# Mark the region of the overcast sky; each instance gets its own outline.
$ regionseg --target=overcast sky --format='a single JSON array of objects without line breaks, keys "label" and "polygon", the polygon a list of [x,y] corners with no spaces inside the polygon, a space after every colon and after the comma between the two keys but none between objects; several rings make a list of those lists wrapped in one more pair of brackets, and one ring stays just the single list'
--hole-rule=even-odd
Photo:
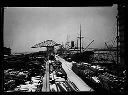
[{"label": "overcast sky", "polygon": [[69,38],[69,41],[73,40],[76,41],[76,37],[78,36],[80,29],[80,25],[81,23],[82,36],[84,37],[83,42],[83,46],[85,47],[94,39],[94,43],[89,47],[96,48],[101,48],[105,47],[104,41],[105,42],[111,42],[111,41],[116,35],[116,24],[117,6],[115,5],[111,7],[36,7],[38,8],[32,7],[25,7],[27,8],[21,7],[11,7],[7,7],[4,12],[4,46],[6,47],[10,47],[12,50],[12,52],[26,52],[44,50],[43,48],[36,49],[30,47],[45,40],[53,40],[60,44],[63,42],[64,44],[67,40],[67,35],[69,35],[68,40]]}]

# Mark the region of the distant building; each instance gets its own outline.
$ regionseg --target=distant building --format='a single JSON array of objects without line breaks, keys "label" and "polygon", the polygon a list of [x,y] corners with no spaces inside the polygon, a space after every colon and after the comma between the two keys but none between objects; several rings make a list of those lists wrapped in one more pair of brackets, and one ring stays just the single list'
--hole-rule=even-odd
[{"label": "distant building", "polygon": [[93,62],[97,63],[95,62],[102,63],[109,63],[116,62],[117,64],[117,47],[112,47],[108,49],[105,48],[101,49],[94,49],[94,55],[95,61]]},{"label": "distant building", "polygon": [[3,47],[4,56],[5,55],[10,55],[11,53],[11,49],[6,47]]}]

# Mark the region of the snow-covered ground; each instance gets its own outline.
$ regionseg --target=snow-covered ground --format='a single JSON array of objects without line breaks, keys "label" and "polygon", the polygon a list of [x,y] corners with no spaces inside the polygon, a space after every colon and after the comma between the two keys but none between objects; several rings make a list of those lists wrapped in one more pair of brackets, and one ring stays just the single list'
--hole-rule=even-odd
[{"label": "snow-covered ground", "polygon": [[60,61],[61,63],[62,61],[62,67],[65,71],[67,73],[67,77],[68,77],[70,81],[74,83],[80,91],[95,91],[90,87],[79,77],[71,70],[72,64],[72,62],[68,62],[61,58],[62,57],[56,56],[56,59]]},{"label": "snow-covered ground", "polygon": [[15,91],[19,91],[28,92],[35,92],[37,88],[38,85],[40,85],[40,80],[41,76],[35,76],[37,77],[33,77],[31,78],[31,82],[29,81],[25,82],[25,85],[20,85],[16,87],[18,88],[15,88]]}]

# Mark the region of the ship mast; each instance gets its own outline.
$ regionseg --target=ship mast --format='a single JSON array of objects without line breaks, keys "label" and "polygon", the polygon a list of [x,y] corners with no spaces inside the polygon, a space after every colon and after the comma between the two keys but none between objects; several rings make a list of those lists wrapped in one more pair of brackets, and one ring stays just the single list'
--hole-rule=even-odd
[{"label": "ship mast", "polygon": [[81,23],[80,25],[80,54],[81,52]]},{"label": "ship mast", "polygon": [[80,25],[80,36],[78,37],[80,40],[80,54],[82,51],[81,42],[82,38],[83,38],[85,37],[81,37],[81,23]]}]

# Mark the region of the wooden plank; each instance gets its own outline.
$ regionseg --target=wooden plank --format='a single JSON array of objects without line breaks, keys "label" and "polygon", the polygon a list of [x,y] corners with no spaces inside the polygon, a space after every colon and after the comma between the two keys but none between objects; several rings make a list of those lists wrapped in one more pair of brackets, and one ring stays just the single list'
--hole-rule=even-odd
[{"label": "wooden plank", "polygon": [[46,79],[47,77],[46,82],[46,88],[47,90],[45,91],[49,92],[50,91],[49,80],[49,63],[47,61],[46,66],[47,64],[46,73]]},{"label": "wooden plank", "polygon": [[49,92],[50,91],[49,80],[49,64],[50,63],[46,62],[46,69],[45,74],[43,80],[43,85],[42,92]]},{"label": "wooden plank", "polygon": [[46,74],[45,74],[43,79],[43,83],[42,92],[46,92]]}]

